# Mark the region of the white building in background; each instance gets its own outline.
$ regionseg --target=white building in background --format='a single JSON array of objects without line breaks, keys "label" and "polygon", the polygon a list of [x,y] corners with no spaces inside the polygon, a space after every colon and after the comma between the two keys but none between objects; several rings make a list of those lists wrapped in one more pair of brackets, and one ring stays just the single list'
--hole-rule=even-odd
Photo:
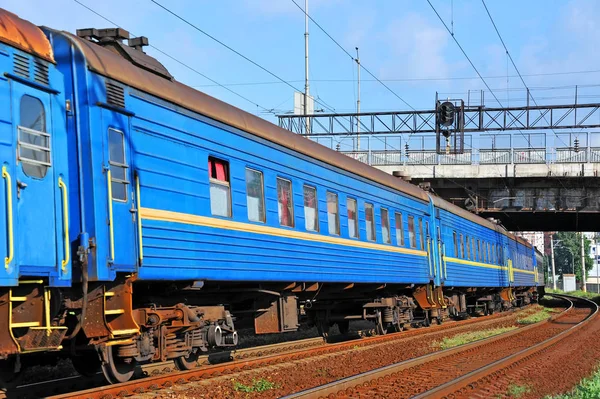
[{"label": "white building in background", "polygon": [[527,240],[528,241],[542,253],[544,253],[544,232],[513,232],[514,234]]},{"label": "white building in background", "polygon": [[588,273],[586,281],[587,290],[591,292],[599,292],[598,286],[600,283],[600,236],[597,235],[597,233],[584,233],[588,239],[590,239],[592,242],[590,246],[590,251],[589,255],[593,260],[594,264],[592,269]]}]

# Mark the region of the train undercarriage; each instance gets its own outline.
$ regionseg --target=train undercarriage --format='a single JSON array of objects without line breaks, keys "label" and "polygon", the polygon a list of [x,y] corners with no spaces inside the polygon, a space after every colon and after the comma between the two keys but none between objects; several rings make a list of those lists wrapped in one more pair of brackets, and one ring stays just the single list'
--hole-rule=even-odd
[{"label": "train undercarriage", "polygon": [[290,283],[286,284],[244,284],[191,282],[187,284],[136,282],[133,276],[122,275],[112,283],[91,283],[68,289],[47,288],[44,280],[22,280],[19,286],[2,290],[0,298],[0,377],[6,386],[24,367],[45,363],[49,359],[70,358],[77,371],[87,376],[102,371],[108,382],[117,383],[129,380],[138,364],[170,360],[181,370],[194,369],[201,354],[238,345],[237,328],[252,326],[258,335],[296,331],[302,322],[315,326],[325,339],[329,338],[331,326],[337,325],[340,333],[347,333],[352,320],[372,321],[374,334],[382,334],[441,323],[448,319],[490,314],[516,306],[525,305],[537,299],[535,288],[524,287],[509,289],[461,289],[453,287],[415,286],[411,285]]}]

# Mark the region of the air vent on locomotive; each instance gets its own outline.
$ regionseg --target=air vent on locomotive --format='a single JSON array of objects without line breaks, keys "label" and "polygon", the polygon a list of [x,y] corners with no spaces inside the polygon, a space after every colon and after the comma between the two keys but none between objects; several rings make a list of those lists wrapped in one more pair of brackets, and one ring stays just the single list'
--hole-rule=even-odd
[{"label": "air vent on locomotive", "polygon": [[[143,51],[143,47],[148,46],[149,44],[148,38],[143,36],[131,38],[129,32],[121,28],[115,28],[99,29],[90,28],[86,29],[77,29],[77,36],[101,46],[119,55],[136,66],[168,80],[173,80],[173,76],[169,72],[161,63],[154,58],[148,55]],[[127,40],[127,45],[122,41]]]}]

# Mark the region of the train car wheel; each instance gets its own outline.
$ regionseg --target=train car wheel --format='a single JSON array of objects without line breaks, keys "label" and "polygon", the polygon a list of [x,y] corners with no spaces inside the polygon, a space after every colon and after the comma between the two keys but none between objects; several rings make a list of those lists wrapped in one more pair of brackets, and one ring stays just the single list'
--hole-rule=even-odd
[{"label": "train car wheel", "polygon": [[71,361],[76,371],[83,376],[89,377],[97,374],[100,370],[101,366],[101,362],[97,353],[89,351],[87,351],[80,355],[72,357]]},{"label": "train car wheel", "polygon": [[382,316],[382,312],[378,310],[377,312],[376,325],[376,331],[377,335],[385,335],[388,331],[388,324],[390,323],[385,323],[385,326],[384,324]]},{"label": "train car wheel", "polygon": [[189,370],[196,368],[198,364],[199,351],[193,351],[186,357],[182,356],[175,359],[174,358],[174,362],[177,368],[182,371]]},{"label": "train car wheel", "polygon": [[136,363],[133,359],[127,359],[131,361],[127,361],[114,355],[116,350],[114,346],[106,347],[106,362],[102,363],[102,371],[107,381],[113,384],[126,382],[133,376]]}]

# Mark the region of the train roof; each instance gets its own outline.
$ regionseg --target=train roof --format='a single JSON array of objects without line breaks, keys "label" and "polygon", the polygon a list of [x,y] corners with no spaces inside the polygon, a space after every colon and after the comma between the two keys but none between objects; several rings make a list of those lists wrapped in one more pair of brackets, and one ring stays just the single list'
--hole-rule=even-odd
[{"label": "train roof", "polygon": [[45,34],[36,26],[28,21],[22,19],[16,15],[0,8],[0,42],[8,44],[21,50],[50,62],[54,63],[53,53],[51,45]]}]

